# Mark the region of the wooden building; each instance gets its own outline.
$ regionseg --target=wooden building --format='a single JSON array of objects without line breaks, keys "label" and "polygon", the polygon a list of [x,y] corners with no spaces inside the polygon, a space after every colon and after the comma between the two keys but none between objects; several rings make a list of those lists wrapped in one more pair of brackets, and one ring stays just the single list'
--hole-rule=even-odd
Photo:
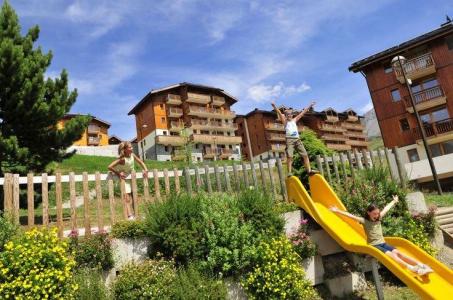
[{"label": "wooden building", "polygon": [[[108,130],[110,128],[111,124],[96,117],[92,117],[92,119],[87,127],[84,132],[81,138],[73,143],[74,146],[104,146],[109,145],[109,141]],[[80,116],[80,114],[67,114],[58,122],[57,127],[59,128],[63,128],[66,122],[76,116]]]},{"label": "wooden building", "polygon": [[128,113],[135,116],[139,152],[143,158],[161,160],[179,160],[184,158],[184,148],[192,144],[192,158],[196,161],[224,159],[240,159],[240,145],[242,141],[241,137],[235,136],[236,124],[232,123],[236,114],[229,108],[238,100],[221,89],[213,87],[184,82],[151,91]]},{"label": "wooden building", "polygon": [[407,76],[412,82],[411,86],[417,110],[424,125],[431,151],[434,157],[453,153],[453,24],[450,20],[434,30],[353,63],[348,69],[353,72],[359,72],[365,77],[375,110],[385,146],[390,147],[399,146],[404,152],[405,162],[414,162],[426,158],[426,153],[422,145],[421,137],[411,103],[408,88],[402,75],[401,68],[393,68],[391,64],[392,59],[397,55],[406,57],[403,67]]}]

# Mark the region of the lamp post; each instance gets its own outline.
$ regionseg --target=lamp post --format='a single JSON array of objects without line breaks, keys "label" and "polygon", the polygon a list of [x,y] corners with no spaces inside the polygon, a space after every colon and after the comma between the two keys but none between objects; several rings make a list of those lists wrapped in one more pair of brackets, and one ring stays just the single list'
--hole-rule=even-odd
[{"label": "lamp post", "polygon": [[145,152],[143,142],[143,129],[145,129],[149,126],[147,124],[143,124],[141,128],[140,127],[140,132],[142,140],[141,143],[142,141],[142,146],[140,147],[142,150],[142,160],[145,160]]},{"label": "lamp post", "polygon": [[413,108],[416,118],[418,127],[420,131],[423,143],[429,163],[437,189],[438,194],[441,195],[442,193],[442,189],[438,177],[437,173],[427,141],[425,129],[421,121],[420,116],[417,110],[413,94],[410,86],[412,82],[408,79],[403,65],[406,60],[406,58],[402,56],[395,56],[391,62],[392,66],[396,69],[400,69],[404,79],[407,88],[409,93],[412,108]]}]

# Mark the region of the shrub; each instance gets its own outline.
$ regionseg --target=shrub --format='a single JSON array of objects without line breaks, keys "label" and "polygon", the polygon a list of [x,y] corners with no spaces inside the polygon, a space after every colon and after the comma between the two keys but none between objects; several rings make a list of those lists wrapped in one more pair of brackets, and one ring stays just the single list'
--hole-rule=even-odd
[{"label": "shrub", "polygon": [[113,257],[111,246],[111,241],[109,237],[106,233],[99,233],[92,235],[81,238],[76,237],[70,238],[70,249],[73,251],[75,258],[78,267],[87,268],[100,268],[104,270],[107,270],[113,267],[114,262]]},{"label": "shrub", "polygon": [[145,236],[145,227],[143,222],[141,221],[135,221],[125,220],[116,223],[112,226],[111,233],[112,237],[117,238],[141,238]]},{"label": "shrub", "polygon": [[110,299],[108,292],[101,275],[100,271],[97,269],[82,268],[77,271],[74,278],[78,286],[78,289],[74,297],[79,300],[89,300],[93,299],[100,300],[106,300]]},{"label": "shrub", "polygon": [[421,213],[415,214],[412,216],[417,223],[421,223],[423,225],[425,233],[429,236],[428,237],[432,238],[434,237],[437,226],[436,220],[435,219],[435,215],[436,207],[432,206],[430,207],[429,208],[428,213]]},{"label": "shrub", "polygon": [[292,234],[289,238],[292,243],[295,252],[299,255],[301,259],[306,259],[316,255],[318,250],[317,246],[310,238],[307,232],[308,224],[308,219],[304,219],[300,221],[300,225],[296,233]]},{"label": "shrub", "polygon": [[242,282],[242,284],[251,299],[317,299],[318,297],[310,282],[305,277],[305,273],[300,264],[300,259],[294,251],[290,242],[284,237],[273,239],[269,242],[262,242],[257,249],[257,255],[255,265],[252,271],[246,275]]},{"label": "shrub", "polygon": [[0,253],[0,295],[6,298],[39,299],[52,297],[54,299],[68,299],[73,298],[77,286],[72,279],[72,275],[75,262],[69,255],[66,242],[60,241],[57,236],[57,229],[52,229],[51,231],[34,229],[28,232],[14,240],[10,241],[5,244],[5,250]]},{"label": "shrub", "polygon": [[124,266],[113,283],[111,288],[114,299],[120,300],[139,299],[172,299],[171,295],[174,281],[177,279],[176,271],[172,262],[161,260],[149,260],[139,263],[131,263]]},{"label": "shrub", "polygon": [[4,247],[4,246],[16,233],[18,229],[18,227],[11,222],[10,222],[9,218],[0,216],[0,251],[3,251]]},{"label": "shrub", "polygon": [[214,300],[222,300],[227,298],[227,290],[225,285],[222,280],[215,279],[211,279],[205,276],[192,265],[191,265],[186,269],[179,269],[172,288],[172,299],[191,300],[207,299]]}]

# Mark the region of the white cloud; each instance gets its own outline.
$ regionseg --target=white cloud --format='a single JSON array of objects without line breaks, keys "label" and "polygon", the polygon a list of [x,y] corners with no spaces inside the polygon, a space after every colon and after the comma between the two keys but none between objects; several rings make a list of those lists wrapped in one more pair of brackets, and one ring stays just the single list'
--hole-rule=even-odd
[{"label": "white cloud", "polygon": [[256,102],[269,102],[277,98],[302,93],[310,89],[310,86],[304,82],[298,86],[291,85],[289,86],[285,86],[284,82],[280,82],[274,85],[268,85],[260,84],[252,86],[248,89],[247,93],[247,97],[252,100]]}]

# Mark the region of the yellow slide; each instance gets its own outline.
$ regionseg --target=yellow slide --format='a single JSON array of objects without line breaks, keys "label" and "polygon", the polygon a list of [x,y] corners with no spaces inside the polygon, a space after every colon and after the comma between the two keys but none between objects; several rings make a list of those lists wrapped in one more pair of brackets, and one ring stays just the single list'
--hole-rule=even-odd
[{"label": "yellow slide", "polygon": [[453,299],[453,271],[409,241],[405,239],[394,237],[386,237],[385,239],[388,244],[392,245],[402,252],[431,267],[434,272],[424,276],[417,275],[401,266],[392,259],[379,250],[372,246],[367,245],[366,238],[362,225],[355,221],[330,211],[328,207],[335,206],[341,209],[345,210],[343,203],[339,200],[336,194],[322,176],[318,175],[310,176],[311,198],[297,177],[292,176],[286,179],[288,198],[309,213],[316,222],[340,245],[347,251],[360,253],[370,255],[378,260],[396,276],[424,299]]}]

